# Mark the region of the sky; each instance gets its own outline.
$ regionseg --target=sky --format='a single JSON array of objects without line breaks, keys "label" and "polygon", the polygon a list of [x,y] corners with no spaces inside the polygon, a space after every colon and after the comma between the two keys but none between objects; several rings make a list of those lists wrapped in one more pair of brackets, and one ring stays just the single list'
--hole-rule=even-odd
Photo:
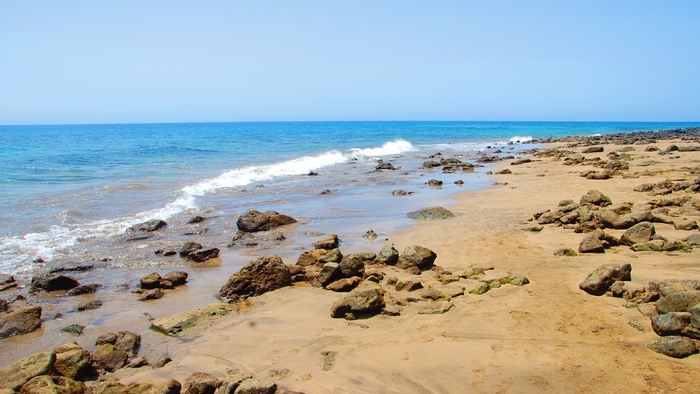
[{"label": "sky", "polygon": [[41,1],[0,0],[0,124],[129,123],[259,121],[405,120],[700,121],[700,0],[475,1],[350,0],[150,1]]}]

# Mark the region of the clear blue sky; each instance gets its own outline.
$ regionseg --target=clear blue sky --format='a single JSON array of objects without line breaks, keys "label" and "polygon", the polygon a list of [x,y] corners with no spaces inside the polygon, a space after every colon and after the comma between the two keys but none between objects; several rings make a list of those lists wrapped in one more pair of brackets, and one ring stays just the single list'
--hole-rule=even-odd
[{"label": "clear blue sky", "polygon": [[408,0],[281,1],[22,1],[0,0],[0,124],[93,123],[316,120],[529,120],[700,121],[700,1],[616,0],[558,1],[412,1]]}]

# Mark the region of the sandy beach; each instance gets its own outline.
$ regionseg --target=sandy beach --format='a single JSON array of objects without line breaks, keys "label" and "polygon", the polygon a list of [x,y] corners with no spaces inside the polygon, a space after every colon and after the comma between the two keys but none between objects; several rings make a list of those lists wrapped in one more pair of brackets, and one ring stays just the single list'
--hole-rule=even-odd
[{"label": "sandy beach", "polygon": [[[697,147],[697,141],[666,140],[644,145],[593,144],[604,148],[601,152],[583,153],[589,144],[552,143],[519,165],[508,159],[495,163],[492,188],[459,194],[450,208],[455,218],[419,222],[386,238],[401,254],[409,245],[420,245],[436,253],[435,268],[417,274],[391,265],[366,265],[365,274],[375,272],[385,293],[386,313],[350,320],[329,317],[332,304],[344,295],[302,282],[233,304],[228,314],[173,338],[147,329],[154,320],[189,309],[188,299],[217,301],[212,292],[202,296],[203,289],[219,289],[226,281],[212,272],[192,272],[187,288],[174,290],[163,299],[146,302],[124,301],[120,306],[129,311],[128,318],[90,326],[95,329],[81,337],[64,336],[61,343],[47,343],[38,332],[0,340],[1,368],[32,352],[45,351],[72,340],[92,352],[96,335],[130,329],[142,336],[140,354],[152,362],[165,355],[173,360],[162,367],[122,368],[99,379],[127,384],[153,378],[171,378],[183,383],[195,372],[204,372],[221,379],[238,371],[277,384],[278,392],[335,393],[443,393],[618,392],[655,393],[696,391],[700,355],[677,359],[651,351],[646,345],[659,338],[636,302],[619,297],[589,295],[578,286],[594,270],[604,264],[632,264],[631,283],[648,287],[650,281],[672,279],[700,279],[700,253],[697,246],[691,251],[634,251],[626,245],[611,246],[602,253],[578,253],[579,245],[587,233],[579,233],[569,226],[537,223],[536,214],[557,210],[566,199],[577,204],[589,190],[598,190],[610,198],[613,207],[629,203],[633,213],[659,206],[652,201],[684,197],[697,201],[700,197],[686,187],[665,194],[635,191],[642,184],[694,182],[700,175],[700,150],[647,151],[649,145],[665,150],[671,145]],[[630,167],[611,173],[611,179],[588,179],[580,174],[602,169],[593,165],[611,160],[613,151]],[[669,242],[688,238],[699,230],[677,230],[672,223],[654,222],[656,232]],[[527,277],[528,284],[495,286],[482,295],[469,293],[484,282],[517,275]],[[660,213],[674,222],[700,220],[700,212],[669,205]],[[419,280],[423,289],[398,292],[393,283]],[[365,252],[378,253],[387,242],[381,239],[354,247],[372,247]],[[577,252],[578,256],[555,256],[555,250],[567,247]],[[128,272],[122,281],[134,281],[148,272]],[[619,239],[626,230],[605,228],[605,233]],[[341,241],[340,248],[346,255],[364,250],[344,250]],[[33,351],[12,351],[24,347]]]}]

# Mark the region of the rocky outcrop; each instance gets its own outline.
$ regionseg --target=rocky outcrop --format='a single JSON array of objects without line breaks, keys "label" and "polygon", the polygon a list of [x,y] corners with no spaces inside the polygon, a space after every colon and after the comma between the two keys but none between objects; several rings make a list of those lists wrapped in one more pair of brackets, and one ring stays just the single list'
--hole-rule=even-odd
[{"label": "rocky outcrop", "polygon": [[247,232],[252,232],[267,231],[288,224],[297,223],[296,219],[286,215],[280,214],[274,211],[262,212],[255,210],[248,210],[237,219],[237,226],[240,231]]},{"label": "rocky outcrop", "polygon": [[260,295],[292,284],[289,268],[284,264],[279,256],[275,255],[259,257],[250,262],[239,271],[231,276],[226,283],[221,289],[217,297],[227,302],[232,302],[241,301],[253,296]]},{"label": "rocky outcrop", "polygon": [[80,379],[91,370],[91,364],[90,353],[81,347],[75,342],[70,342],[70,343],[62,345],[54,349],[53,351],[55,355],[55,362],[53,366],[53,371],[65,377],[76,380]]}]

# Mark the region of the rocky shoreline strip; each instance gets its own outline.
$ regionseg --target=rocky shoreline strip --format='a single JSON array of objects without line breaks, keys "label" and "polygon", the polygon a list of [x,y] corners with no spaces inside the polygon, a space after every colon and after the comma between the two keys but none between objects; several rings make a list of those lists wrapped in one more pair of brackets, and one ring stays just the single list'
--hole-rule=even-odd
[{"label": "rocky shoreline strip", "polygon": [[[626,309],[637,309],[649,321],[634,320],[640,333],[654,332],[660,337],[650,345],[651,350],[674,357],[686,357],[697,352],[699,322],[700,280],[690,278],[683,262],[697,257],[700,174],[700,128],[687,130],[543,141],[559,146],[530,152],[530,158],[499,158],[499,165],[510,172],[496,171],[499,185],[514,188],[508,177],[550,178],[556,166],[567,169],[558,176],[582,179],[574,182],[613,182],[615,191],[630,187],[638,178],[670,178],[652,182],[637,182],[624,196],[636,195],[633,201],[608,197],[600,184],[581,185],[580,202],[563,198],[554,209],[534,211],[530,220],[517,223],[529,241],[540,240],[540,246],[580,237],[577,254],[571,247],[550,250],[548,258],[588,260],[595,256],[613,255],[614,260],[632,259],[642,263],[642,279],[654,272],[646,263],[656,254],[682,261],[662,275],[671,277],[675,271],[683,278],[651,278],[648,286],[631,282],[632,263],[611,263],[601,256],[601,265],[586,264],[588,274],[579,276],[578,285],[586,293],[624,299]],[[523,262],[494,262],[486,257],[465,251],[463,259],[454,259],[456,247],[452,244],[449,253],[442,253],[439,241],[434,248],[429,241],[404,242],[405,234],[396,239],[404,244],[402,254],[391,244],[376,252],[342,254],[340,238],[334,234],[319,240],[310,250],[302,251],[296,264],[284,264],[278,255],[259,256],[228,279],[216,296],[227,303],[194,314],[208,319],[200,325],[190,312],[169,319],[155,319],[151,324],[156,331],[177,337],[191,337],[188,330],[202,336],[202,327],[218,327],[221,321],[250,313],[246,304],[261,297],[273,303],[279,290],[323,289],[327,293],[341,293],[318,319],[344,318],[348,323],[371,326],[377,315],[403,322],[413,321],[419,315],[466,315],[466,305],[479,309],[478,304],[538,292],[547,280]],[[75,343],[63,344],[47,354],[31,356],[40,365],[33,376],[0,380],[0,388],[10,392],[50,392],[54,386],[73,392],[286,392],[304,386],[302,376],[293,382],[285,378],[291,371],[278,375],[268,373],[259,379],[244,370],[193,372],[181,383],[171,377],[154,383],[150,377],[124,384],[113,380],[117,377],[129,378],[141,375],[124,370],[169,368],[160,360],[151,364],[137,358],[134,346],[123,348],[110,341],[96,341],[92,353]],[[411,213],[421,221],[410,231],[422,231],[428,239],[443,230],[442,239],[454,241],[454,226],[463,225],[464,212],[443,212],[438,221],[434,208],[424,213]],[[78,295],[99,293],[100,284],[81,285],[64,271],[32,280],[33,287],[42,291],[73,291]],[[32,328],[10,334],[35,331],[37,319],[31,319],[41,307],[28,305],[24,298],[15,296],[0,304],[0,327],[8,327],[9,316],[24,315]],[[239,218],[238,228],[264,231],[294,223],[279,213],[250,211]],[[139,285],[142,295],[180,286],[187,282],[187,273],[175,271],[169,275],[150,274],[141,278]],[[107,344],[120,356],[105,356],[125,360],[119,367],[100,367],[100,355]],[[78,358],[82,375],[60,372],[57,359]],[[335,350],[323,354],[323,370],[338,369]],[[30,360],[24,359],[3,369],[7,377],[12,370],[29,371]],[[17,290],[13,278],[2,276],[3,292]],[[186,245],[178,252],[186,258],[203,246]],[[126,342],[135,343],[137,334],[121,331],[106,337],[133,338]],[[511,316],[528,317],[528,308],[510,311]],[[664,149],[651,146],[665,140],[675,141]],[[475,242],[465,230],[465,245]],[[393,328],[392,322],[383,320],[379,323]],[[508,284],[523,290],[505,290]],[[282,380],[279,384],[268,378],[277,376]],[[547,172],[539,172],[546,161]],[[589,176],[597,171],[606,176]],[[581,266],[571,271],[580,275]],[[646,145],[640,153],[634,147]],[[435,264],[444,258],[446,266]],[[79,272],[79,266],[67,272]],[[256,376],[264,371],[254,370]]]}]

